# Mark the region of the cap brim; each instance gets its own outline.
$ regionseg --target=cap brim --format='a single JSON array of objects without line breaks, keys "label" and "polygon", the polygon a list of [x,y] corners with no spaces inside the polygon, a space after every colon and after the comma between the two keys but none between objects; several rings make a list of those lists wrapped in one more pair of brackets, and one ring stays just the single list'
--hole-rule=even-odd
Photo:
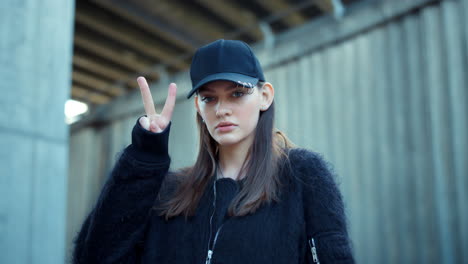
[{"label": "cap brim", "polygon": [[252,88],[258,83],[259,79],[257,78],[252,77],[237,73],[218,73],[206,77],[197,83],[192,89],[187,96],[187,99],[191,97],[199,88],[208,83],[214,81],[220,80],[231,81],[239,84],[245,87]]}]

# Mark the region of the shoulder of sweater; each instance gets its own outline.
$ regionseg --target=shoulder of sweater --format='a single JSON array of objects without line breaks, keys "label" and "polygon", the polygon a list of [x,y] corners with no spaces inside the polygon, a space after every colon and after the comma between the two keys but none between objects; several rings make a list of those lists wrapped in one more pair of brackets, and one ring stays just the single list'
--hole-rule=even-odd
[{"label": "shoulder of sweater", "polygon": [[317,158],[321,156],[322,155],[317,152],[315,152],[308,149],[302,148],[292,148],[288,149],[288,157],[296,162],[300,162],[304,161],[309,160],[309,161]]},{"label": "shoulder of sweater", "polygon": [[334,184],[335,180],[335,175],[332,164],[327,161],[322,154],[307,149],[301,148],[291,148],[288,152],[289,163],[292,170],[296,177],[303,181],[307,183],[313,183],[313,185]]},{"label": "shoulder of sweater", "polygon": [[289,161],[292,167],[298,169],[323,169],[323,167],[329,167],[331,166],[325,159],[322,154],[307,149],[301,148],[292,148],[288,150],[288,155]]}]

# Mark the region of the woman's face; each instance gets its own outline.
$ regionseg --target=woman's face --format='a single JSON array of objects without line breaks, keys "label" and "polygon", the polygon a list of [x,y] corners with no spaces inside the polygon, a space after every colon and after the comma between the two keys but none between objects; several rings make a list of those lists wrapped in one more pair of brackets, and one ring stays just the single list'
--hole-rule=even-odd
[{"label": "woman's face", "polygon": [[248,88],[238,87],[236,83],[228,81],[214,81],[207,84],[201,89],[195,99],[195,104],[198,112],[204,120],[207,128],[210,134],[216,142],[222,146],[226,146],[242,142],[246,142],[250,145],[253,141],[255,129],[258,122],[260,111],[265,110],[261,107],[269,106],[266,101],[262,89],[256,87],[252,88]]}]

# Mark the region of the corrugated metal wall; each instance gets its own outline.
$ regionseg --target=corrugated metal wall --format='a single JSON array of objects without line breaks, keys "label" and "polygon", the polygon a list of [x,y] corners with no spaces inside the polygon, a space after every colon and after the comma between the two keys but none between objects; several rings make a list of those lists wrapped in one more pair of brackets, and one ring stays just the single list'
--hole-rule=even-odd
[{"label": "corrugated metal wall", "polygon": [[[468,184],[468,133],[467,110],[468,92],[466,87],[468,66],[468,1],[411,1],[388,1],[376,4],[372,3],[356,9],[336,25],[318,24],[306,35],[308,28],[298,29],[297,34],[302,34],[300,40],[284,35],[282,44],[266,53],[258,52],[266,70],[266,78],[276,86],[277,124],[298,145],[323,153],[338,174],[348,211],[351,235],[358,263],[468,263],[468,209],[466,205]],[[71,177],[101,177],[115,161],[115,154],[129,143],[131,128],[142,109],[120,118],[98,132],[88,128],[72,134]],[[183,100],[185,93],[181,93],[174,115],[171,133],[170,149],[174,168],[191,164],[196,154],[195,114],[192,101]],[[98,170],[95,162],[97,176],[91,170],[84,176],[73,164],[85,164],[100,156],[107,162]],[[73,155],[73,151],[83,148],[84,136],[97,138],[89,147],[101,149],[95,156]],[[71,229],[76,228],[83,216],[70,216]],[[180,77],[179,86],[188,91],[190,85],[186,77]],[[156,97],[164,101],[166,90],[161,84]],[[99,147],[110,142],[110,150]],[[334,38],[326,30],[334,30]]]}]

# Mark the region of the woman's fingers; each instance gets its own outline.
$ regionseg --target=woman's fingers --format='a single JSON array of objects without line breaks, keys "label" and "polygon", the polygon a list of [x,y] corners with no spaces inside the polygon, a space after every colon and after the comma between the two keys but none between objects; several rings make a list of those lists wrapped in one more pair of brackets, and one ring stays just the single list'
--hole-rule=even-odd
[{"label": "woman's fingers", "polygon": [[158,133],[163,131],[163,130],[160,124],[157,123],[158,119],[151,120],[151,119],[145,116],[141,116],[139,120],[140,125],[145,129],[152,132]]},{"label": "woman's fingers", "polygon": [[141,76],[137,78],[138,85],[139,85],[145,110],[147,116],[151,116],[156,115],[156,113],[152,96],[147,82],[145,78]]},{"label": "woman's fingers", "polygon": [[175,83],[171,83],[168,88],[168,95],[166,99],[164,107],[161,114],[166,120],[168,123],[171,119],[174,108],[176,99],[177,87]]},{"label": "woman's fingers", "polygon": [[139,121],[141,126],[145,129],[152,132],[158,133],[163,131],[167,126],[171,119],[173,111],[175,105],[177,88],[175,83],[170,83],[168,90],[168,95],[161,115],[158,115],[155,110],[154,104],[149,87],[145,78],[143,77],[138,77],[137,80],[142,96],[143,103],[147,117],[142,117]]},{"label": "woman's fingers", "polygon": [[145,129],[149,131],[150,131],[150,121],[148,117],[142,116],[139,120],[140,125]]},{"label": "woman's fingers", "polygon": [[156,121],[151,121],[150,127],[150,131],[156,133],[162,132],[162,130],[159,125],[158,125]]}]

